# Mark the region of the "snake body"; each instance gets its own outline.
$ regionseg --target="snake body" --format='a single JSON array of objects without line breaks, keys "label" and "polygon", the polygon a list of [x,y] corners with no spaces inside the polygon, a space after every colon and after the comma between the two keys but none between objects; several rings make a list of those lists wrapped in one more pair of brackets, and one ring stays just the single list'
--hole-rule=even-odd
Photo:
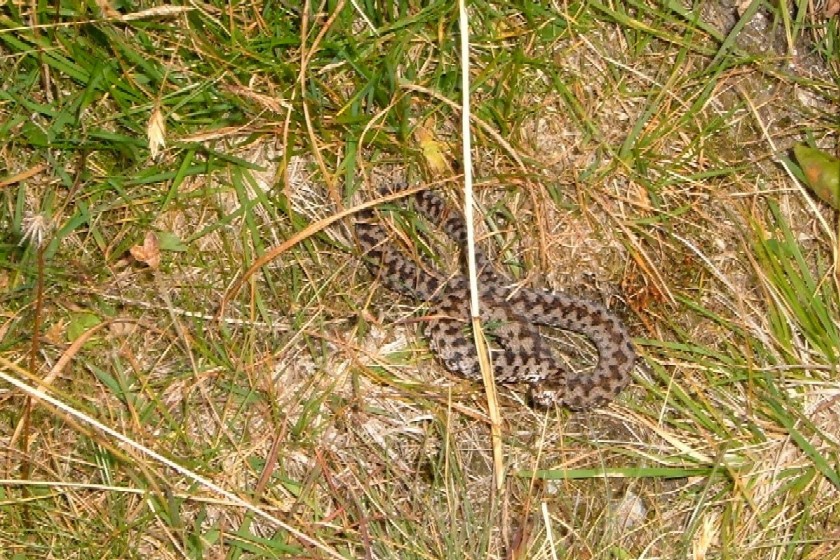
[{"label": "snake body", "polygon": [[[616,396],[629,382],[635,359],[635,352],[626,329],[618,317],[600,304],[564,294],[540,290],[513,289],[505,278],[496,272],[485,255],[477,251],[481,320],[491,344],[491,355],[495,380],[501,384],[526,383],[531,386],[531,397],[535,405],[546,407],[562,404],[574,409],[584,409],[604,404]],[[447,279],[437,271],[429,272],[392,245],[386,229],[376,219],[372,210],[366,210],[361,213],[355,227],[358,240],[373,273],[391,290],[429,303],[430,311],[425,333],[431,348],[446,368],[453,373],[471,379],[481,379],[478,358],[469,328],[469,285],[467,276],[460,274]],[[537,324],[582,333],[594,343],[600,356],[593,371],[580,375],[570,375],[538,330]],[[463,255],[466,250],[467,233],[463,216],[430,190],[423,190],[414,195],[415,207],[433,224],[441,224],[446,234],[456,242]]]}]

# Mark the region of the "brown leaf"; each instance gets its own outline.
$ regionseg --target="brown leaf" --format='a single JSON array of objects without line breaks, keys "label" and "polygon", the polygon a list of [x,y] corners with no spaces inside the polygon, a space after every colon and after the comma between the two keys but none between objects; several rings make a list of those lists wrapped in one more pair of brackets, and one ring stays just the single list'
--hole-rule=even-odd
[{"label": "brown leaf", "polygon": [[291,111],[291,105],[285,101],[276,99],[275,97],[258,93],[247,87],[236,85],[228,85],[223,87],[232,93],[249,99],[267,109],[275,113],[281,113],[284,108]]},{"label": "brown leaf", "polygon": [[67,325],[64,321],[56,321],[49,326],[45,331],[43,337],[49,343],[56,345],[60,345],[65,343],[67,338],[65,333]]},{"label": "brown leaf", "polygon": [[134,320],[117,320],[109,323],[108,327],[111,335],[115,337],[126,337],[133,334],[139,330],[139,325]]},{"label": "brown leaf", "polygon": [[96,4],[100,9],[103,17],[109,19],[119,19],[121,15],[111,4],[110,0],[96,0]]},{"label": "brown leaf", "polygon": [[157,237],[154,232],[148,231],[142,245],[136,245],[130,248],[130,253],[136,260],[145,264],[153,269],[157,269],[160,264],[160,249]]}]

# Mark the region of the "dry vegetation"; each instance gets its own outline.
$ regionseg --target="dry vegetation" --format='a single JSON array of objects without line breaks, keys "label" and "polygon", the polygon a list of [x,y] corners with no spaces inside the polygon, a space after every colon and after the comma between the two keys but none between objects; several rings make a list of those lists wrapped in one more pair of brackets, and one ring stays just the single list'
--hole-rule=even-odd
[{"label": "dry vegetation", "polygon": [[[389,293],[372,279],[354,245],[351,217],[335,220],[339,213],[374,198],[381,183],[433,181],[457,202],[460,182],[458,11],[448,2],[371,2],[190,4],[186,7],[67,0],[56,6],[0,4],[0,399],[0,558],[840,558],[838,245],[834,212],[808,194],[787,170],[795,141],[837,151],[840,80],[838,21],[814,18],[803,1],[787,10],[760,2],[708,2],[693,11],[680,2],[471,3],[473,141],[481,244],[516,281],[602,300],[626,319],[641,355],[632,385],[609,407],[585,412],[532,410],[521,387],[500,388],[505,485],[497,492],[484,389],[442,371],[419,334],[425,306]],[[453,271],[456,254],[435,228],[398,205],[392,205],[395,236],[428,238],[439,266]],[[591,367],[594,352],[580,336],[549,332],[574,371]],[[20,385],[54,396],[53,402],[30,399]]]}]

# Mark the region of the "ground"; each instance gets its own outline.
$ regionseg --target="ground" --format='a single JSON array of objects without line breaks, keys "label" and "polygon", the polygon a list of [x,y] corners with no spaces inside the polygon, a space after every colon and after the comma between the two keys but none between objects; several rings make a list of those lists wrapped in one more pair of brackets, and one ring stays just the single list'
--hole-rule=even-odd
[{"label": "ground", "polygon": [[[799,142],[838,155],[840,76],[837,17],[826,20],[806,2],[585,2],[469,4],[470,66],[460,59],[458,9],[449,2],[358,2],[155,5],[148,3],[0,4],[0,419],[0,558],[840,558],[837,396],[840,392],[836,211],[806,189],[790,149]],[[386,290],[365,267],[353,234],[354,211],[387,184],[436,188],[455,205],[463,205],[461,73],[469,69],[477,243],[517,284],[564,291],[601,301],[625,320],[640,356],[631,385],[609,406],[586,411],[534,409],[523,387],[498,387],[499,403],[488,405],[484,386],[453,377],[438,364],[421,334],[426,306]],[[441,234],[400,202],[379,207],[397,242],[453,273],[459,254]],[[596,356],[584,337],[546,332],[573,372],[591,368]],[[498,410],[502,419],[495,457],[490,418]]]}]

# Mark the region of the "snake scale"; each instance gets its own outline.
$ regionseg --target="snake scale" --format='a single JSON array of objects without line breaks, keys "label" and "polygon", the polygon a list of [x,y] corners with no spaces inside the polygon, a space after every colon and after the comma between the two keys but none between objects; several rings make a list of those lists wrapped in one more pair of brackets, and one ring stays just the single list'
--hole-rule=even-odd
[{"label": "snake scale", "polygon": [[[584,409],[604,404],[613,398],[628,384],[635,359],[635,352],[627,331],[618,317],[600,304],[564,294],[538,290],[513,289],[506,279],[496,272],[485,255],[477,251],[476,256],[479,273],[479,294],[482,324],[490,342],[492,363],[496,381],[503,384],[528,383],[533,404],[545,407],[563,404],[572,409]],[[396,248],[372,210],[361,211],[355,226],[356,234],[372,273],[389,289],[428,303],[430,308],[425,334],[434,353],[450,372],[471,379],[481,380],[478,358],[470,331],[468,278],[461,273],[447,279],[437,271],[429,272]],[[570,375],[538,330],[537,324],[582,333],[593,342],[600,355],[594,371],[579,375]],[[433,224],[441,224],[445,233],[456,242],[462,254],[466,251],[466,225],[461,213],[451,208],[431,190],[422,190],[414,195],[414,206]]]}]

